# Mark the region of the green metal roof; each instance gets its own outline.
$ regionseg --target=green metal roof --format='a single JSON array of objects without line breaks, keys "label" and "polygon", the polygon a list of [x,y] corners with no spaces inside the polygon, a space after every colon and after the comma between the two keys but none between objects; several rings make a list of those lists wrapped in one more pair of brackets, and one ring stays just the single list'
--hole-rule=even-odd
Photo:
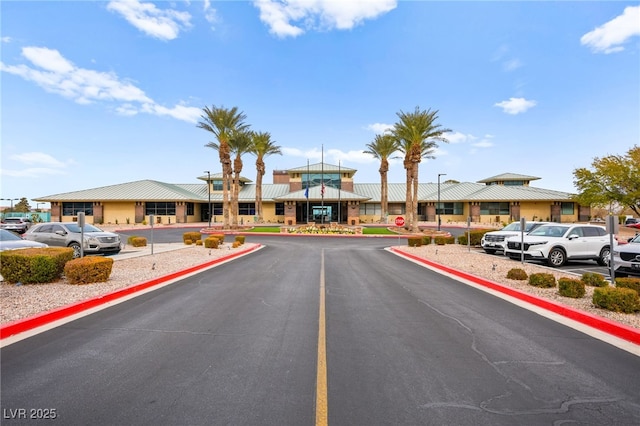
[{"label": "green metal roof", "polygon": [[[40,197],[33,199],[40,202],[107,201],[172,201],[207,202],[210,195],[211,201],[222,201],[222,194],[219,190],[208,195],[207,183],[187,184],[173,184],[150,180],[141,180],[132,182]],[[441,183],[439,193],[441,202],[502,201],[571,201],[574,194],[528,186],[485,185],[480,183],[464,182],[460,183]],[[338,190],[332,187],[325,187],[324,200],[354,200],[376,203],[380,202],[380,183],[353,184],[353,191]],[[306,201],[304,189],[290,192],[288,184],[262,184],[262,197],[264,201]],[[419,183],[418,196],[420,202],[434,202],[438,200],[438,186],[435,182]],[[388,202],[393,203],[404,203],[406,196],[406,185],[402,183],[389,183],[388,188]],[[256,185],[243,180],[238,199],[243,202],[255,201]],[[309,188],[309,199],[321,200],[320,185]],[[332,171],[325,163],[325,171]],[[296,170],[307,171],[306,166]],[[211,175],[212,180],[217,175]],[[354,170],[340,168],[340,170]]]}]

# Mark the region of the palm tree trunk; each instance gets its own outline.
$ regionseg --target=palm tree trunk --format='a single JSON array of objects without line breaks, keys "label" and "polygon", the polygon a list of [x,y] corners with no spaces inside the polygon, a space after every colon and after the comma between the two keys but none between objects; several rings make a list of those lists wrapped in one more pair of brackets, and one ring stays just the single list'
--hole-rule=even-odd
[{"label": "palm tree trunk", "polygon": [[412,168],[410,163],[405,164],[406,174],[406,193],[405,212],[407,219],[405,225],[407,228],[411,226],[412,198],[412,193],[411,188],[412,180]]},{"label": "palm tree trunk", "polygon": [[419,232],[418,209],[418,192],[419,182],[418,173],[419,163],[414,163],[413,184],[413,209],[412,214],[413,218],[412,227],[412,232],[417,233]]},{"label": "palm tree trunk", "polygon": [[258,222],[262,223],[264,219],[263,215],[262,196],[262,180],[265,173],[265,166],[264,162],[261,157],[256,160],[257,175],[256,180],[256,214],[258,218]]}]

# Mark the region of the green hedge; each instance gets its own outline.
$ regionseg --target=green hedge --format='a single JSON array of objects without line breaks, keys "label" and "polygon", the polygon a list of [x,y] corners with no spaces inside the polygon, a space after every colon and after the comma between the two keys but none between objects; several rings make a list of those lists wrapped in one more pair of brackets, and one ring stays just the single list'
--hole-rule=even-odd
[{"label": "green hedge", "polygon": [[556,280],[554,275],[549,273],[534,273],[529,276],[529,282],[528,280],[529,285],[542,288],[552,288],[556,286]]},{"label": "green hedge", "polygon": [[39,248],[15,250],[0,252],[0,273],[6,282],[13,283],[21,283],[25,284],[40,283],[47,283],[57,281],[61,278],[63,273],[65,264],[73,258],[73,249],[66,247],[50,247],[46,248]]},{"label": "green hedge", "polygon": [[582,280],[578,279],[568,278],[563,277],[558,280],[559,294],[566,297],[575,298],[581,298],[586,294],[585,284]]},{"label": "green hedge", "polygon": [[627,313],[632,313],[640,311],[640,298],[635,290],[629,288],[619,287],[604,287],[594,289],[592,301],[595,306],[601,308],[616,312]]}]

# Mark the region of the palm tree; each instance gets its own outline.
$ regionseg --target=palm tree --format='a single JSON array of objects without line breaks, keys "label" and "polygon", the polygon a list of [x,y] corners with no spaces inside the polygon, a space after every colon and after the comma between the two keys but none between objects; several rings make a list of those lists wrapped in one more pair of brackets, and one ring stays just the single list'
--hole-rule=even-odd
[{"label": "palm tree", "polygon": [[231,155],[229,143],[235,133],[247,130],[249,126],[244,123],[246,116],[243,112],[238,112],[237,106],[227,110],[223,107],[212,106],[212,108],[203,107],[204,115],[201,115],[202,120],[196,126],[214,134],[218,142],[210,142],[204,146],[218,150],[222,171],[223,197],[223,229],[229,229],[229,186],[231,179],[232,170],[231,161]]},{"label": "palm tree", "polygon": [[373,155],[375,158],[380,160],[380,166],[379,171],[381,179],[381,218],[386,218],[388,214],[388,179],[387,174],[389,170],[389,158],[399,147],[397,140],[389,133],[375,136],[374,141],[366,145],[368,149],[364,153]]},{"label": "palm tree", "polygon": [[266,171],[265,166],[264,157],[277,154],[282,156],[281,147],[277,145],[276,146],[274,141],[271,141],[271,135],[267,132],[254,132],[252,135],[253,142],[252,153],[256,155],[256,169],[257,173],[256,180],[256,201],[255,203],[256,213],[259,222],[263,222],[262,195],[262,179]]},{"label": "palm tree", "polygon": [[422,110],[416,105],[415,111],[408,113],[401,111],[397,114],[399,120],[394,126],[391,132],[399,144],[399,149],[405,156],[403,164],[406,171],[406,193],[407,227],[414,232],[419,232],[417,218],[418,178],[419,164],[423,158],[434,158],[433,153],[439,142],[449,142],[442,134],[452,131],[444,128],[434,122],[438,119],[438,111]]},{"label": "palm tree", "polygon": [[243,168],[242,155],[252,151],[252,145],[253,143],[250,130],[243,130],[245,131],[236,132],[229,143],[231,151],[235,156],[233,164],[233,175],[231,201],[232,207],[232,228],[238,228],[239,208],[240,176]]}]

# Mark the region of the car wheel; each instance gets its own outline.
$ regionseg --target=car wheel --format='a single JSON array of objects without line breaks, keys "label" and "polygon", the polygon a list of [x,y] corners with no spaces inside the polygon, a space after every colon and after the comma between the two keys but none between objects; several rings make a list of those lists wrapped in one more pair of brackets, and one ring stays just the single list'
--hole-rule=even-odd
[{"label": "car wheel", "polygon": [[602,249],[599,255],[597,262],[600,266],[605,266],[609,265],[611,253],[609,247],[607,246]]},{"label": "car wheel", "polygon": [[566,254],[562,249],[558,248],[553,248],[549,253],[547,261],[550,266],[554,267],[558,267],[563,266],[566,262]]},{"label": "car wheel", "polygon": [[79,258],[81,255],[81,248],[80,244],[76,242],[73,242],[67,246],[73,249],[73,257],[75,258]]},{"label": "car wheel", "polygon": [[492,255],[495,254],[496,250],[494,249],[484,249],[485,252]]}]

